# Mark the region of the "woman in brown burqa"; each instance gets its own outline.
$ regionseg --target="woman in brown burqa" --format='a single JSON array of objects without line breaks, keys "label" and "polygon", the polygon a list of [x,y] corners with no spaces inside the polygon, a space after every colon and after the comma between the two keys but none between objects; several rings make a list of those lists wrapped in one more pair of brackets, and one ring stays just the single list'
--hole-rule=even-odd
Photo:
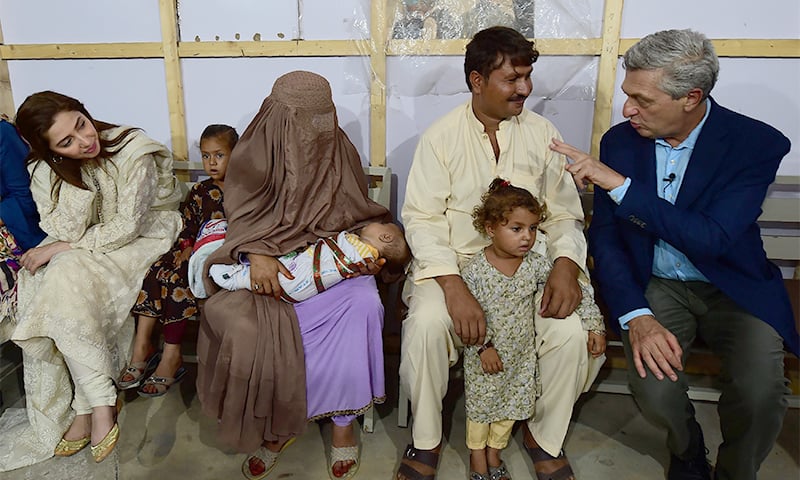
[{"label": "woman in brown burqa", "polygon": [[354,417],[385,397],[381,332],[384,313],[372,275],[363,275],[344,282],[296,306],[279,300],[278,273],[289,274],[275,258],[343,230],[355,231],[372,221],[389,220],[388,210],[368,199],[366,179],[356,149],[340,129],[328,82],[316,73],[297,71],[280,77],[234,149],[226,178],[225,212],[229,223],[226,241],[206,262],[206,274],[211,264],[233,264],[246,255],[251,264],[251,290],[222,291],[206,276],[206,290],[215,293],[206,303],[198,341],[199,364],[198,393],[205,412],[219,419],[220,438],[241,452],[251,453],[242,466],[246,478],[263,478],[272,469],[282,448],[305,429],[307,421],[327,417],[333,420],[332,474],[338,478],[350,478],[357,468],[358,451],[352,427]]}]

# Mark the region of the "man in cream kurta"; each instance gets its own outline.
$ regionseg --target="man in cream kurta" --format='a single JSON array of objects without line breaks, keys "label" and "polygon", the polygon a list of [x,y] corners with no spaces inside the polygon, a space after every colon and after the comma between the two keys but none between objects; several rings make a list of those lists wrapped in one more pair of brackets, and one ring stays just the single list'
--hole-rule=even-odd
[{"label": "man in cream kurta", "polygon": [[[537,304],[546,296],[544,315],[536,315],[537,347],[541,362],[543,394],[536,402],[536,415],[527,423],[536,443],[553,457],[559,457],[574,403],[586,383],[588,372],[587,338],[578,317],[572,313],[581,297],[577,280],[586,262],[586,245],[583,233],[583,214],[576,186],[565,170],[565,158],[547,148],[552,139],[561,135],[548,120],[522,107],[531,90],[532,53],[526,59],[518,42],[526,40],[514,30],[495,27],[479,32],[467,48],[465,71],[473,98],[441,118],[421,136],[409,175],[402,217],[414,259],[403,295],[410,312],[404,322],[400,372],[401,384],[411,399],[413,419],[413,448],[438,451],[442,435],[442,400],[446,393],[449,367],[457,361],[460,347],[466,343],[483,344],[486,324],[482,312],[458,274],[468,259],[490,243],[472,227],[471,213],[495,176],[527,189],[546,205],[549,215],[541,227],[548,235],[535,247],[556,263],[544,292],[537,293]],[[471,52],[484,48],[497,61],[489,66],[471,65]],[[428,474],[430,469],[416,462],[403,459],[421,473]],[[562,457],[551,466],[569,468],[566,458]],[[401,468],[399,478],[408,478]]]}]

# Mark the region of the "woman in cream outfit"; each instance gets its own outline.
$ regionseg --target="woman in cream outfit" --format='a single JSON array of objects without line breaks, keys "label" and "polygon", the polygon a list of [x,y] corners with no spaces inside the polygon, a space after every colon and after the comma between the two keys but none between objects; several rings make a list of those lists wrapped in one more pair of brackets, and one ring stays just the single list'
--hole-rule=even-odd
[{"label": "woman in cream outfit", "polygon": [[48,236],[39,246],[24,253],[19,277],[18,306],[11,339],[23,348],[27,417],[15,425],[0,422],[0,470],[19,468],[56,455],[69,456],[91,443],[94,460],[100,462],[112,451],[119,434],[115,408],[117,394],[112,379],[116,377],[129,353],[134,326],[130,313],[148,267],[172,245],[181,227],[181,217],[176,211],[181,195],[172,172],[171,152],[136,129],[125,128],[93,120],[80,101],[52,92],[39,92],[28,97],[18,111],[16,123],[30,146],[31,190],[41,217],[41,226]]}]

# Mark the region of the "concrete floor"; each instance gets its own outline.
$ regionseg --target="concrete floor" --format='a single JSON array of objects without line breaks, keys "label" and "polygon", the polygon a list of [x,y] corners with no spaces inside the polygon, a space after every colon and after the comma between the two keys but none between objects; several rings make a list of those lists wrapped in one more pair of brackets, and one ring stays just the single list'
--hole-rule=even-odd
[{"label": "concrete floor", "polygon": [[[122,437],[115,452],[102,464],[94,464],[88,448],[71,458],[54,458],[32,467],[0,474],[2,480],[112,480],[116,479],[133,480],[173,479],[212,480],[242,479],[241,464],[246,456],[227,451],[218,444],[215,434],[216,422],[201,413],[194,389],[195,367],[190,364],[189,373],[180,387],[157,399],[146,399],[127,393],[120,419]],[[626,395],[593,392],[583,396],[577,406],[565,447],[577,477],[582,480],[664,479],[668,458],[664,445],[664,436],[642,418],[630,396]],[[410,430],[397,427],[396,374],[390,381],[389,402],[377,407],[374,434],[361,433],[362,449],[362,464],[356,478],[363,480],[390,480],[396,468],[402,451],[410,439]],[[268,479],[313,480],[327,478],[328,450],[330,443],[330,425],[314,423],[283,455]],[[458,480],[467,478],[468,452],[464,444],[464,412],[463,395],[457,381],[453,381],[446,403],[445,444],[438,480]],[[800,479],[800,417],[798,409],[790,409],[778,442],[760,471],[759,480]],[[531,465],[521,448],[522,432],[518,429],[504,456],[510,472],[516,480],[536,478]],[[714,459],[721,440],[714,403],[696,402],[698,418],[704,430],[710,458]],[[387,370],[392,371],[391,362],[387,357]]]}]

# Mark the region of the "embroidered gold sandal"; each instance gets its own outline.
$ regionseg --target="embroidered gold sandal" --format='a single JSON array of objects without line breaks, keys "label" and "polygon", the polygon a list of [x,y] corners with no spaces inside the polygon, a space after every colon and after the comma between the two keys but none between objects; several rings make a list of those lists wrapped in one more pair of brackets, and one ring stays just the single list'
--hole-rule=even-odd
[{"label": "embroidered gold sandal", "polygon": [[60,439],[54,450],[54,456],[68,457],[76,454],[88,445],[89,445],[91,439],[90,434],[80,439],[72,440]]},{"label": "embroidered gold sandal", "polygon": [[113,450],[116,445],[119,438],[119,428],[118,423],[115,423],[111,429],[101,441],[100,443],[91,446],[91,452],[96,463],[102,462]]}]

